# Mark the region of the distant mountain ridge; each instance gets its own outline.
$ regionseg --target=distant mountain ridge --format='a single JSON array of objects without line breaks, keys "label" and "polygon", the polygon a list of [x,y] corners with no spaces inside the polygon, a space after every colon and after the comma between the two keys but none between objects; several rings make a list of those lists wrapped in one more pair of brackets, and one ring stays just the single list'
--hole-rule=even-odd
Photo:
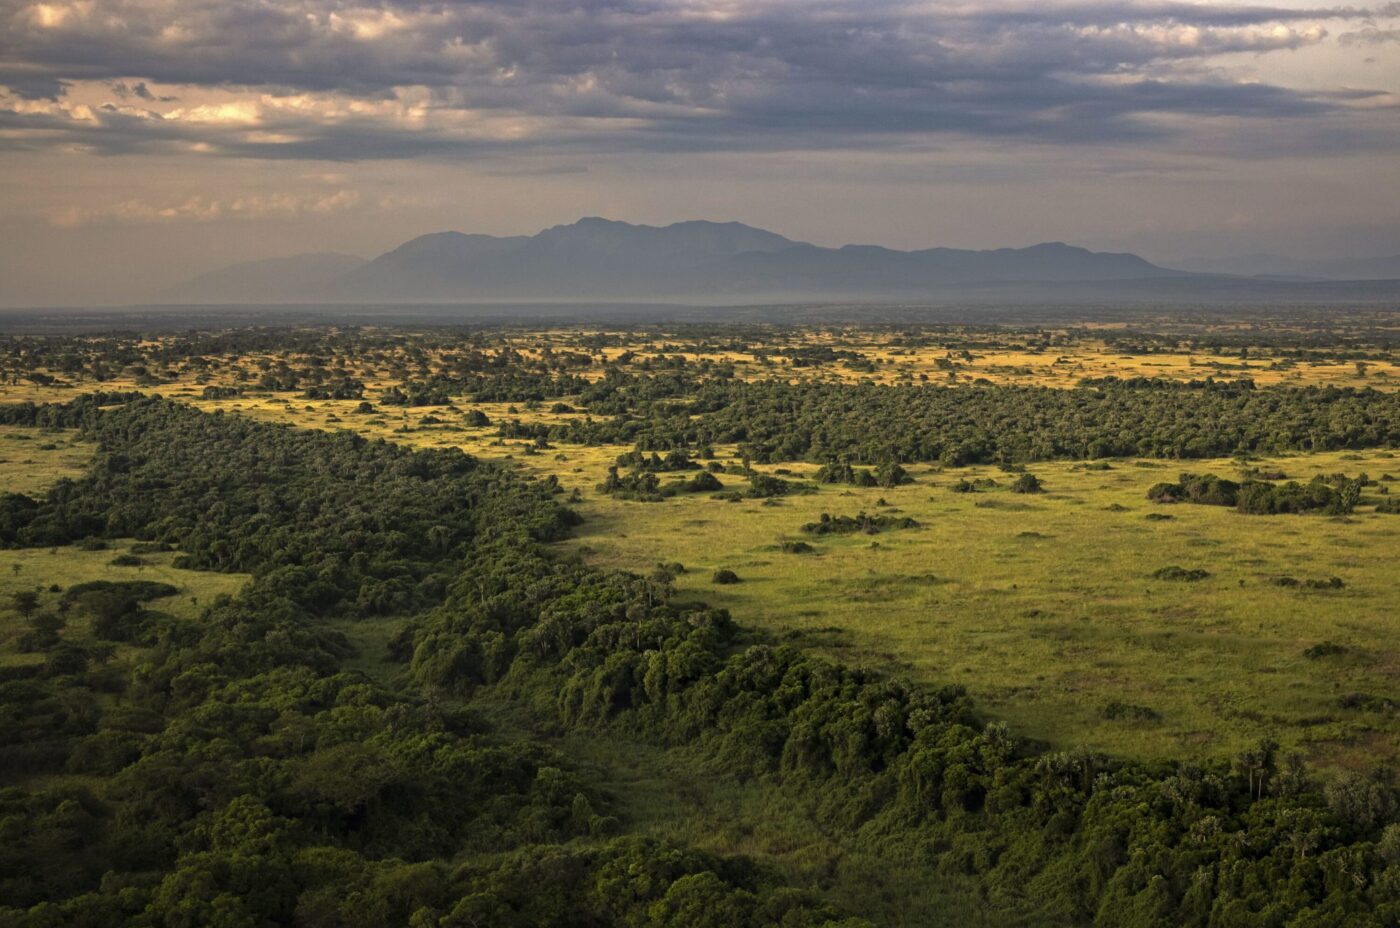
[{"label": "distant mountain ridge", "polygon": [[[988,250],[941,248],[903,251],[868,244],[825,248],[736,222],[687,221],[659,227],[588,217],[571,224],[554,226],[527,237],[440,232],[419,236],[369,261],[342,256],[312,255],[243,264],[205,274],[165,293],[162,302],[287,302],[669,301],[702,304],[844,300],[923,301],[968,297],[1029,301],[1042,299],[1149,298],[1155,293],[1212,292],[1258,295],[1247,280],[1164,268],[1129,253],[1096,252],[1058,242]],[[242,282],[248,295],[231,298]]]}]

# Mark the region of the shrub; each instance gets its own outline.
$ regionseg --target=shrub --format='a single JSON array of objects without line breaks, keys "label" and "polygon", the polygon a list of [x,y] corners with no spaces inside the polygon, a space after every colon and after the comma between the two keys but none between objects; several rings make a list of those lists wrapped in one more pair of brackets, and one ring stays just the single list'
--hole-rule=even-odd
[{"label": "shrub", "polygon": [[715,571],[712,577],[712,583],[720,585],[732,585],[742,582],[739,577],[732,569],[720,569]]},{"label": "shrub", "polygon": [[1155,579],[1175,581],[1194,582],[1208,578],[1211,574],[1204,569],[1198,568],[1187,569],[1176,565],[1171,565],[1157,570],[1152,575]]},{"label": "shrub", "polygon": [[1033,473],[1024,473],[1012,484],[1011,491],[1017,493],[1038,493],[1043,492],[1043,484]]}]

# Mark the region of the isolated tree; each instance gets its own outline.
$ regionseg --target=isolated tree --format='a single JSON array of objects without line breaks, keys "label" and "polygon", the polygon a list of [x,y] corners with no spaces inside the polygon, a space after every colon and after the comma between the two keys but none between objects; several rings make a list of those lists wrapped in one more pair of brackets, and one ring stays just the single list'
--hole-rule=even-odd
[{"label": "isolated tree", "polygon": [[12,603],[15,610],[23,617],[27,619],[37,610],[39,603],[39,594],[32,590],[23,590],[12,594]]}]

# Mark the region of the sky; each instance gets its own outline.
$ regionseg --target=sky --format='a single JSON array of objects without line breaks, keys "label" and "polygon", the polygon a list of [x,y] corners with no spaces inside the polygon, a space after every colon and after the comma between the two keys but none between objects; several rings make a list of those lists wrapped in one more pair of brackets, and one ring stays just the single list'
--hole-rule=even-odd
[{"label": "sky", "polygon": [[657,225],[687,219],[737,220],[818,244],[873,243],[902,248],[1023,246],[1049,240],[1138,254],[1163,263],[1266,252],[1325,258],[1400,254],[1400,2],[1338,6],[1137,0],[925,2],[865,0],[0,0],[0,305],[132,304],[183,278],[234,262],[316,251],[374,256],[422,233],[445,230],[519,235],[591,215]]}]

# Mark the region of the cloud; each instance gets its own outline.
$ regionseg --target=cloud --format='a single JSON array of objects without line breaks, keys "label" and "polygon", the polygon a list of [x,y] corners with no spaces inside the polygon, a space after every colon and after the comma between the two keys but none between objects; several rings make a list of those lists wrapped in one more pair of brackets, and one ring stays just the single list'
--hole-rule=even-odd
[{"label": "cloud", "polygon": [[[1360,98],[1235,79],[1218,66],[1221,56],[1295,51],[1328,42],[1331,30],[1345,28],[1343,42],[1382,42],[1400,8],[1211,5],[1143,0],[983,3],[930,0],[408,0],[116,0],[9,4],[0,4],[0,83],[11,91],[0,103],[0,148],[71,147],[95,152],[190,151],[244,157],[334,160],[474,156],[550,150],[570,155],[631,151],[732,151],[905,146],[948,134],[1060,144],[1164,142],[1189,138],[1192,119],[1286,120],[1295,125],[1298,146],[1322,145]],[[1394,143],[1394,131],[1359,124],[1351,141],[1376,147]],[[107,101],[91,98],[95,87],[107,88]]]},{"label": "cloud", "polygon": [[1400,42],[1400,29],[1380,29],[1371,24],[1359,30],[1342,34],[1339,38],[1339,42],[1344,45],[1378,45],[1382,44]]},{"label": "cloud", "polygon": [[221,198],[192,196],[176,202],[156,204],[136,198],[92,208],[64,207],[50,211],[47,216],[50,225],[63,228],[97,225],[159,224],[191,222],[212,222],[226,219],[245,220],[288,219],[308,215],[328,215],[353,210],[361,206],[362,196],[351,188],[320,194],[262,194]]}]

